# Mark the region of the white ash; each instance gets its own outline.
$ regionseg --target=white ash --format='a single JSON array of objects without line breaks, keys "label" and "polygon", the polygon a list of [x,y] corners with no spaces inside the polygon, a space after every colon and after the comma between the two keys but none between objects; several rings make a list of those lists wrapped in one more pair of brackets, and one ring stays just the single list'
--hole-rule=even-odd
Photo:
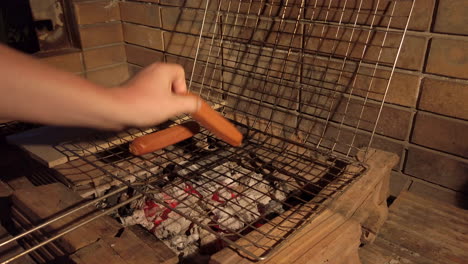
[{"label": "white ash", "polygon": [[[190,178],[190,180],[184,181],[178,178],[162,192],[153,195],[155,201],[162,201],[172,209],[168,209],[161,204],[153,202],[149,206],[144,199],[133,205],[135,209],[132,216],[121,218],[123,225],[139,224],[143,226],[164,242],[178,254],[189,255],[197,252],[199,247],[214,243],[218,240],[214,232],[221,236],[230,234],[252,225],[256,221],[265,213],[283,213],[282,205],[279,201],[286,199],[285,184],[277,184],[273,186],[259,174],[253,172],[232,162],[226,162],[213,168],[195,177],[190,174],[209,164],[208,160],[205,164],[200,163],[178,171],[178,175],[185,179]],[[195,224],[183,216],[191,218],[200,223],[203,227]],[[211,232],[204,229],[212,227]],[[259,211],[260,206],[263,211]]]},{"label": "white ash", "polygon": [[120,218],[121,221],[123,226],[129,226],[137,224],[139,224],[149,230],[153,228],[154,227],[154,223],[152,221],[148,220],[145,214],[144,210],[134,210],[133,214],[131,216]]}]

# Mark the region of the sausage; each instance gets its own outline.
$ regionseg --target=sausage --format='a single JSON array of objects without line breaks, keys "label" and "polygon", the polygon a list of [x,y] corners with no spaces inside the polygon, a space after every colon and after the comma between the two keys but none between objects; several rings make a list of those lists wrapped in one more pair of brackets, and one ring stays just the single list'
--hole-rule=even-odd
[{"label": "sausage", "polygon": [[188,92],[187,96],[196,96],[201,104],[199,110],[191,115],[193,119],[200,123],[200,124],[213,133],[217,137],[233,146],[240,146],[242,143],[243,136],[235,126],[225,118],[217,112],[210,107],[206,102],[196,95],[189,93]]},{"label": "sausage", "polygon": [[189,138],[196,134],[200,131],[200,127],[197,122],[191,121],[182,124],[173,126],[169,128],[137,138],[130,144],[129,149],[132,154],[137,155],[142,155],[159,150]]}]

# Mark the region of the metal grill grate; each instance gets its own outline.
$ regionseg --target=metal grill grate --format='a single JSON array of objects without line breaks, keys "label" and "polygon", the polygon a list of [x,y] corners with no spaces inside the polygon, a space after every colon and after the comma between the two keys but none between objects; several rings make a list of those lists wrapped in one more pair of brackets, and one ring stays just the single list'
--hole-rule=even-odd
[{"label": "metal grill grate", "polygon": [[[153,232],[166,221],[186,221],[190,223],[184,233],[197,231],[199,235],[214,236],[219,243],[236,249],[243,255],[253,260],[265,259],[322,210],[335,197],[365,171],[365,165],[356,161],[355,157],[359,149],[371,146],[374,135],[384,133],[378,122],[386,113],[384,104],[414,4],[413,0],[333,0],[295,1],[231,0],[227,1],[187,1],[177,8],[179,15],[175,23],[161,24],[166,42],[164,53],[167,62],[182,62],[186,68],[190,89],[211,102],[223,105],[221,112],[235,123],[245,136],[244,144],[239,148],[230,147],[203,130],[193,138],[163,150],[139,157],[129,154],[127,142],[133,139],[117,134],[112,136],[120,141],[98,138],[83,145],[82,141],[69,142],[60,146],[69,154],[79,157],[82,166],[91,166],[118,184],[123,184],[137,191],[132,201],[138,201],[136,208],[141,209],[149,200],[170,214],[181,216],[150,224]],[[127,200],[108,209],[103,214],[128,205],[131,201]],[[175,8],[161,1],[160,8]],[[109,141],[105,148],[102,141]],[[94,201],[102,201],[106,195]]]},{"label": "metal grill grate", "polygon": [[[252,259],[258,260],[271,253],[273,249],[282,244],[325,206],[325,202],[343,189],[364,171],[364,167],[357,162],[315,152],[311,152],[292,142],[285,143],[289,147],[278,145],[278,139],[259,132],[247,137],[241,148],[233,148],[215,138],[205,130],[192,139],[184,141],[170,148],[140,157],[136,157],[128,153],[128,144],[115,145],[108,150],[96,144],[91,150],[79,153],[80,159],[127,185],[143,195],[146,202],[150,200],[173,211],[201,228],[200,235],[214,235],[221,242],[239,250]],[[85,150],[78,144],[70,143],[62,146],[69,151]],[[267,228],[264,224],[274,218],[278,223]],[[235,229],[230,228],[234,223],[225,223],[231,218],[236,218]],[[248,234],[254,230],[260,234],[253,239]],[[262,253],[252,253],[251,246],[261,249]],[[247,246],[236,242],[241,238],[247,241]],[[296,215],[281,214],[286,211],[294,211]],[[288,230],[287,234],[277,234],[278,230]],[[247,127],[237,124],[245,131]],[[225,215],[224,220],[220,219],[221,214]],[[169,235],[160,239],[171,238]],[[171,218],[166,221],[177,221]],[[106,164],[101,166],[95,164]]]}]

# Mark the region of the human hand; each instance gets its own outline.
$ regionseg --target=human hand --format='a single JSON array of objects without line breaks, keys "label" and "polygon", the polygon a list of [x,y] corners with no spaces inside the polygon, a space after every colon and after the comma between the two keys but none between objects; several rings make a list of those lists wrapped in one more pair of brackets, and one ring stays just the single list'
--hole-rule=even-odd
[{"label": "human hand", "polygon": [[126,83],[120,87],[112,89],[121,111],[117,111],[121,116],[123,123],[128,126],[145,127],[157,124],[165,121],[171,117],[185,113],[192,113],[197,111],[200,104],[196,98],[192,96],[184,96],[187,92],[184,69],[179,65],[175,64],[156,63],[147,67],[140,72]]}]

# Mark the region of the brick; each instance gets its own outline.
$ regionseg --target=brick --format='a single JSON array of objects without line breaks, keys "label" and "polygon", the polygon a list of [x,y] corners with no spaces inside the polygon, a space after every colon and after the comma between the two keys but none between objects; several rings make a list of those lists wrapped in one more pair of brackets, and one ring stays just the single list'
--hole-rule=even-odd
[{"label": "brick", "polygon": [[426,78],[423,82],[419,106],[419,109],[459,118],[468,119],[468,85],[455,82],[438,80]]},{"label": "brick", "polygon": [[118,2],[110,0],[106,0],[104,1],[82,2],[75,2],[74,4],[76,15],[77,22],[79,25],[100,23],[120,20],[120,14],[119,9]]},{"label": "brick", "polygon": [[[372,20],[372,12],[376,10],[378,14],[382,14],[385,10],[388,1],[356,0],[351,0],[349,1],[319,1],[309,2],[305,16],[307,20],[319,20],[329,22],[339,22],[340,20],[345,23],[353,23],[357,20],[357,24],[363,24],[370,25]],[[359,13],[357,11],[360,7],[361,9]],[[342,11],[344,6],[345,8],[344,12]]]},{"label": "brick", "polygon": [[47,57],[40,58],[41,61],[46,63],[59,69],[75,73],[81,72],[83,71],[83,67],[81,59],[81,53],[79,52],[73,52],[75,53],[70,53],[66,54]]},{"label": "brick", "polygon": [[439,187],[435,185],[422,181],[414,181],[409,188],[409,192],[413,193],[425,198],[447,203],[461,208],[466,208],[466,201],[468,198],[468,196],[462,194],[445,188]]},{"label": "brick", "polygon": [[96,83],[104,86],[111,87],[119,85],[126,81],[128,79],[129,75],[128,69],[126,64],[122,64],[113,66],[106,68],[87,72],[87,79]]},{"label": "brick", "polygon": [[[332,54],[339,57],[344,56],[359,60],[362,58],[365,62],[392,65],[395,61],[398,50],[402,37],[402,33],[393,33],[391,32],[386,34],[382,31],[372,31],[368,41],[369,32],[365,30],[359,30],[327,25],[313,25],[305,27],[307,34],[305,46],[305,52],[310,53],[314,53],[318,52],[328,54]],[[399,58],[397,63],[397,67],[401,68],[418,70],[422,68],[427,41],[425,37],[407,35],[403,43]],[[354,45],[349,45],[350,41]]]},{"label": "brick", "polygon": [[135,23],[150,26],[159,27],[161,26],[160,21],[160,17],[159,6],[145,3],[129,2],[120,2],[120,9],[122,21]]},{"label": "brick", "polygon": [[401,192],[407,190],[411,182],[410,178],[404,174],[393,171],[391,172],[390,181],[390,185],[389,187],[390,191],[390,195],[393,196],[397,197],[400,193]]},{"label": "brick", "polygon": [[181,65],[184,69],[186,76],[186,78],[189,78],[191,74],[193,68],[193,64],[194,60],[183,57],[166,54],[165,57],[167,62],[170,63],[175,63]]},{"label": "brick", "polygon": [[467,187],[465,185],[468,181],[468,161],[464,162],[447,156],[434,153],[430,151],[412,147],[410,147],[408,153],[404,172],[410,175],[438,185],[444,186],[453,190],[462,191]]},{"label": "brick", "polygon": [[467,139],[468,131],[468,122],[459,121],[452,119],[439,117],[432,115],[419,112],[416,117],[412,138],[413,143],[425,146],[465,157],[468,156],[468,143]]},{"label": "brick", "polygon": [[[399,58],[398,57],[397,67],[407,69],[417,70],[421,70],[423,66],[424,59],[427,43],[427,39],[424,37],[422,37],[407,35],[404,40]],[[394,51],[394,52],[396,56],[396,51]]]},{"label": "brick", "polygon": [[[346,106],[348,103],[348,99],[342,98],[336,111],[334,114],[332,119],[337,122],[341,122],[344,116],[344,123],[353,127],[358,126],[359,121],[359,128],[368,131],[372,131],[377,118],[377,115],[381,104],[378,104],[367,102],[365,106],[363,105],[363,101],[355,99],[350,100],[345,113]],[[392,107],[384,104],[380,117],[380,119],[376,128],[376,133],[382,135],[402,140],[405,139],[408,131],[411,117],[411,111]]]},{"label": "brick", "polygon": [[126,57],[125,52],[124,45],[118,45],[114,46],[109,46],[98,48],[87,50],[83,52],[85,64],[87,69],[91,69],[101,67],[118,63],[126,61]]},{"label": "brick", "polygon": [[[196,35],[200,34],[200,32],[204,15],[204,9],[188,9],[176,7],[161,7],[162,24],[162,28],[169,31],[174,31],[187,33],[191,33]],[[215,13],[207,13],[206,16],[204,28],[203,27],[204,36],[209,36],[208,34],[213,32],[216,21]]]},{"label": "brick", "polygon": [[109,24],[104,24],[89,26],[84,27],[80,28],[80,34],[82,46],[83,48],[87,48],[92,47],[109,44],[123,42],[122,26],[121,23],[107,23]]},{"label": "brick", "polygon": [[[361,67],[359,71],[355,76],[354,84],[352,85],[354,94],[364,97],[367,95],[369,98],[382,101],[385,93],[385,90],[388,84],[390,76],[390,71],[378,69],[375,73],[373,68]],[[386,102],[405,106],[414,107],[417,101],[419,86],[419,82],[420,78],[418,76],[399,72],[394,72],[385,100]]]},{"label": "brick", "polygon": [[[354,130],[347,128],[342,127],[341,129],[335,124],[327,126],[329,127],[326,130],[325,137],[329,139],[320,146],[324,146],[328,148],[332,147],[332,144],[336,142],[335,151],[340,152],[346,154],[351,146],[354,148],[350,154],[351,155],[355,155],[357,149],[364,148],[368,148],[370,141],[370,135],[359,130],[355,132]],[[371,147],[374,148],[394,153],[400,157],[402,157],[404,149],[403,143],[398,141],[392,140],[385,137],[379,136],[374,136]],[[397,169],[401,168],[399,162],[393,169]]]},{"label": "brick", "polygon": [[125,45],[125,49],[127,56],[127,60],[129,63],[136,64],[136,65],[144,67],[156,62],[164,62],[164,54],[161,52],[129,44]]},{"label": "brick", "polygon": [[198,42],[198,38],[194,36],[185,34],[174,33],[164,32],[164,39],[166,50],[168,53],[176,55],[194,58],[196,53]]},{"label": "brick", "polygon": [[[413,10],[408,27],[408,29],[420,31],[427,31],[430,27],[431,20],[435,4],[435,0],[414,0],[414,6]],[[392,19],[390,26],[392,28],[398,28],[403,29],[405,26],[407,21],[407,17],[413,1],[393,1],[393,4],[397,4]],[[387,10],[386,15],[382,20],[380,24],[382,26],[387,26],[388,24],[392,9],[394,8],[392,4]]]},{"label": "brick", "polygon": [[[159,1],[162,5],[175,6],[180,7],[199,8],[205,8],[206,4],[206,0],[197,1],[185,0],[159,0]],[[217,10],[217,1],[210,1],[209,5],[209,9],[212,10]],[[147,0],[141,0],[144,1],[149,1]]]},{"label": "brick", "polygon": [[158,29],[139,25],[124,23],[123,26],[124,36],[124,40],[129,43],[135,44],[146,47],[163,51],[163,47],[162,31]]},{"label": "brick", "polygon": [[439,2],[437,12],[435,18],[434,31],[436,32],[458,34],[468,35],[468,15],[467,17],[468,9],[468,3],[464,0],[441,0]]},{"label": "brick", "polygon": [[438,38],[434,38],[431,43],[430,48],[426,69],[427,72],[449,76],[468,79],[468,41],[462,40],[455,40]]},{"label": "brick", "polygon": [[270,106],[265,104],[260,104],[259,102],[249,101],[243,97],[233,96],[228,96],[226,101],[229,108],[238,109],[242,109],[241,113],[244,113],[256,116],[260,119],[266,120],[270,120],[274,125],[279,126],[296,127],[297,121],[297,117],[292,114],[287,112],[280,109],[274,109]]}]

